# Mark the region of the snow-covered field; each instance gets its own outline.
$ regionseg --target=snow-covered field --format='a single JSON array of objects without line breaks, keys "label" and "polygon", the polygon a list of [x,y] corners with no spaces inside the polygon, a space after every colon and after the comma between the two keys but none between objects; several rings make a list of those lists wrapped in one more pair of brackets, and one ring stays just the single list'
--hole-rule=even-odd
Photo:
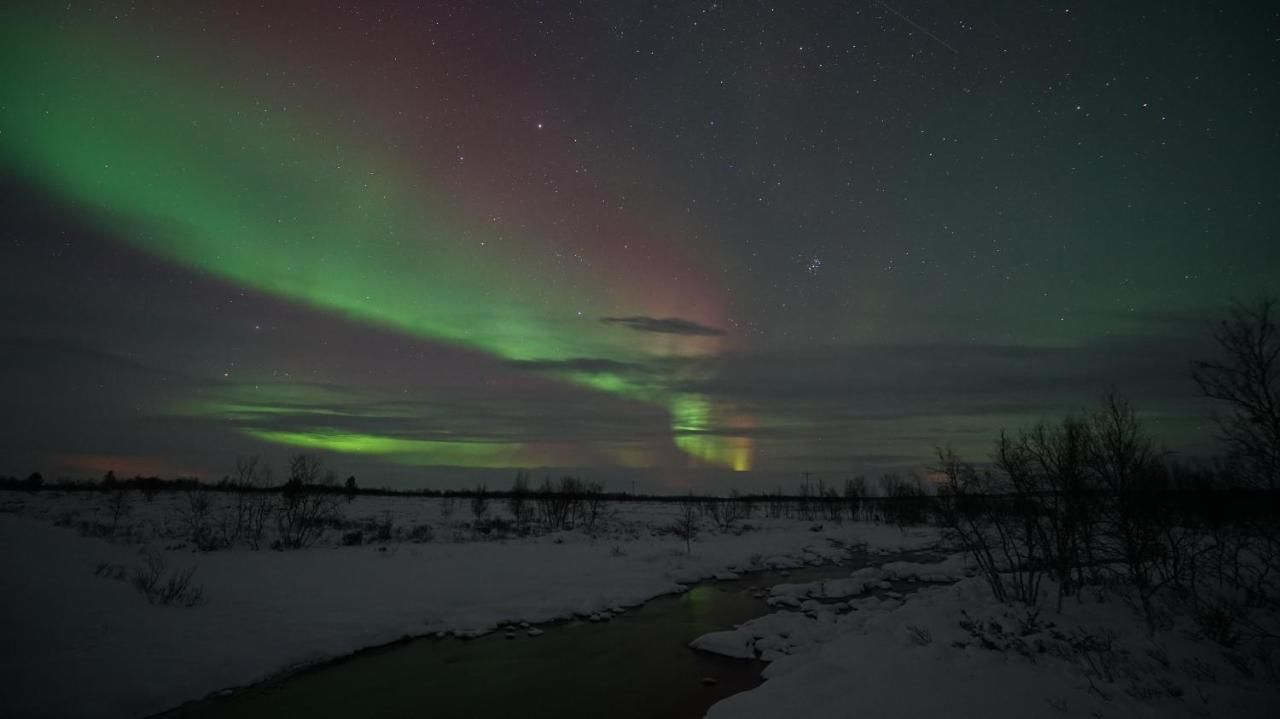
[{"label": "snow-covered field", "polygon": [[[920,548],[937,543],[935,531],[753,517],[724,532],[704,521],[688,555],[684,541],[670,533],[679,505],[627,503],[607,505],[605,519],[590,533],[579,530],[506,537],[472,532],[466,499],[449,508],[437,499],[363,496],[341,506],[347,520],[391,527],[390,540],[341,547],[342,531],[330,531],[314,548],[286,551],[254,551],[244,546],[198,553],[182,539],[182,494],[164,493],[149,501],[133,496],[127,516],[112,521],[108,493],[0,493],[0,591],[7,602],[0,623],[7,649],[0,661],[0,714],[7,716],[140,716],[230,687],[242,686],[286,670],[411,635],[486,632],[510,622],[543,622],[578,614],[604,617],[697,580],[751,569],[820,563],[843,554],[845,546],[865,544],[872,549]],[[131,583],[132,574],[146,563],[147,552],[159,553],[171,571],[197,568],[192,581],[203,589],[203,601],[195,607],[153,606]],[[111,537],[82,536],[85,528],[115,523]],[[414,527],[431,526],[429,542],[409,541]],[[231,495],[212,494],[213,502],[229,502]],[[502,515],[501,502],[494,501],[489,513]]]},{"label": "snow-covered field", "polygon": [[[476,532],[467,500],[363,497],[341,502],[344,527],[330,529],[313,548],[284,551],[253,550],[242,542],[217,552],[192,549],[181,493],[131,497],[127,514],[113,520],[108,493],[0,493],[0,590],[6,604],[0,623],[7,651],[0,658],[0,716],[138,716],[404,636],[449,633],[467,636],[522,622],[534,624],[577,615],[599,620],[695,581],[757,569],[821,564],[860,544],[883,552],[938,546],[936,530],[751,517],[724,531],[704,516],[690,554],[672,530],[682,510],[678,504],[610,503],[594,529],[516,534],[503,527]],[[1270,717],[1280,705],[1280,657],[1257,654],[1244,646],[1228,649],[1202,638],[1189,618],[1175,616],[1152,637],[1119,589],[1090,591],[1067,601],[1061,613],[1045,607],[1037,615],[997,603],[959,554],[934,563],[896,561],[854,570],[847,577],[773,586],[769,601],[775,612],[692,643],[699,650],[768,660],[765,684],[712,706],[709,717],[1071,717]],[[195,607],[150,604],[131,581],[149,557],[161,556],[171,573],[193,568],[204,597]],[[234,495],[212,494],[214,518]],[[352,527],[364,527],[359,546],[344,545]],[[505,517],[504,503],[493,501],[488,515]]]}]

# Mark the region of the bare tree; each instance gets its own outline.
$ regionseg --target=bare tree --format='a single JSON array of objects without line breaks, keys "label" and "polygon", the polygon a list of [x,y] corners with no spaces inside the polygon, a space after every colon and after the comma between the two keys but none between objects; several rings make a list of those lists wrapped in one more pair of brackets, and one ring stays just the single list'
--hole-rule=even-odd
[{"label": "bare tree", "polygon": [[741,506],[734,497],[724,500],[713,497],[709,497],[699,503],[703,514],[722,532],[728,532],[741,517]]},{"label": "bare tree", "polygon": [[686,553],[691,555],[691,543],[698,533],[699,527],[699,510],[698,503],[691,494],[679,504],[679,512],[672,526],[672,532],[678,537],[686,541]]},{"label": "bare tree", "polygon": [[1093,416],[1090,461],[1091,469],[1111,495],[1110,518],[1106,525],[1127,580],[1137,592],[1149,634],[1154,634],[1156,621],[1154,597],[1167,581],[1158,571],[1160,561],[1165,551],[1163,525],[1168,519],[1160,506],[1165,487],[1160,486],[1159,456],[1129,403],[1112,390],[1104,395],[1102,408]]},{"label": "bare tree", "polygon": [[578,504],[579,522],[582,528],[589,533],[594,531],[605,510],[603,487],[599,482],[581,482],[581,498]]},{"label": "bare tree", "polygon": [[131,512],[133,508],[133,504],[127,489],[117,488],[112,490],[108,496],[107,503],[107,509],[111,516],[110,534],[114,535],[121,521],[127,517]]},{"label": "bare tree", "polygon": [[[1194,362],[1193,376],[1203,396],[1217,400],[1226,411],[1217,417],[1221,437],[1226,445],[1230,470],[1237,478],[1253,488],[1275,492],[1280,474],[1280,330],[1277,326],[1275,297],[1263,297],[1250,304],[1237,303],[1213,333],[1221,355],[1217,360]],[[1252,602],[1280,608],[1280,524],[1264,513],[1241,520],[1217,542],[1218,574],[1229,573],[1232,583],[1247,590]]]},{"label": "bare tree", "polygon": [[256,456],[242,456],[236,458],[234,469],[228,483],[233,495],[232,501],[224,507],[218,523],[222,534],[223,543],[230,546],[243,538],[255,549],[259,548],[264,525],[271,508],[270,497],[263,491],[270,476],[270,468]]},{"label": "bare tree", "polygon": [[854,478],[846,480],[844,486],[844,496],[850,515],[851,521],[856,521],[858,513],[862,500],[867,494],[866,478],[859,476]]},{"label": "bare tree", "polygon": [[579,481],[571,477],[562,477],[558,484],[553,484],[550,478],[546,477],[535,495],[535,503],[540,519],[548,530],[559,530],[568,528],[577,512],[576,508],[581,498],[582,490]]},{"label": "bare tree", "polygon": [[1061,612],[1063,597],[1074,592],[1078,577],[1073,577],[1073,571],[1078,572],[1084,557],[1092,552],[1088,547],[1092,534],[1085,529],[1091,525],[1088,508],[1089,455],[1091,448],[1090,425],[1079,419],[1067,416],[1059,425],[1049,425],[1042,422],[1020,435],[1017,445],[1025,464],[1027,486],[1022,489],[1035,495],[1038,507],[1033,524],[1038,534],[1044,557],[1049,563],[1058,586],[1057,609]]},{"label": "bare tree", "polygon": [[304,453],[299,453],[290,457],[289,464],[289,476],[286,482],[286,489],[298,489],[317,484],[323,470],[323,464],[317,456]]},{"label": "bare tree", "polygon": [[326,526],[338,518],[339,512],[336,477],[329,473],[322,485],[318,481],[322,471],[322,464],[316,456],[305,454],[297,454],[290,458],[290,476],[282,491],[281,505],[277,513],[277,527],[281,548],[305,548],[316,542],[322,535]]},{"label": "bare tree", "polygon": [[508,509],[518,527],[525,527],[532,517],[533,507],[530,498],[530,487],[527,473],[518,470],[507,500]]},{"label": "bare tree", "polygon": [[819,481],[819,499],[821,503],[827,519],[838,524],[842,521],[844,509],[839,493],[835,487],[826,487],[824,482]]},{"label": "bare tree", "polygon": [[197,483],[189,487],[184,494],[185,501],[178,505],[180,519],[192,544],[201,551],[215,550],[219,546],[210,517],[212,508],[207,489]]},{"label": "bare tree", "polygon": [[475,522],[481,521],[488,512],[489,502],[487,486],[484,484],[480,484],[475,489],[470,501],[470,506]]},{"label": "bare tree", "polygon": [[1203,396],[1220,401],[1226,405],[1226,413],[1218,417],[1220,432],[1240,473],[1255,486],[1274,490],[1280,473],[1280,335],[1275,316],[1275,299],[1265,297],[1250,304],[1237,303],[1215,330],[1214,337],[1221,354],[1217,360],[1194,362],[1193,377]]},{"label": "bare tree", "polygon": [[252,473],[244,477],[239,492],[248,505],[245,514],[242,535],[252,549],[257,550],[261,547],[267,523],[274,509],[273,497],[269,492],[272,482],[273,474],[271,466],[265,462],[254,461]]},{"label": "bare tree", "polygon": [[1025,494],[1019,490],[1018,476],[1025,461],[1016,446],[1002,433],[997,449],[996,462],[1009,481],[1003,485],[989,472],[978,474],[971,465],[962,461],[951,447],[937,449],[939,464],[937,470],[946,478],[940,489],[940,517],[950,536],[964,548],[977,565],[998,602],[1018,601],[1031,606],[1037,604],[1042,573],[1039,566],[1036,533],[1028,528]]},{"label": "bare tree", "polygon": [[786,503],[780,486],[767,495],[767,513],[770,518],[775,519],[782,517],[786,508]]}]

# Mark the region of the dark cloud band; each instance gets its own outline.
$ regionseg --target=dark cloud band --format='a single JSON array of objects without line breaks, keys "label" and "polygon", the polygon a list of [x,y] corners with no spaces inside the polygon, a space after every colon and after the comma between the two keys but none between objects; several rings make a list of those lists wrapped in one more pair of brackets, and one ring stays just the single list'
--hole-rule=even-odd
[{"label": "dark cloud band", "polygon": [[658,318],[643,316],[626,316],[624,317],[601,317],[601,323],[619,325],[635,331],[654,333],[695,336],[722,336],[726,334],[723,330],[680,318]]}]

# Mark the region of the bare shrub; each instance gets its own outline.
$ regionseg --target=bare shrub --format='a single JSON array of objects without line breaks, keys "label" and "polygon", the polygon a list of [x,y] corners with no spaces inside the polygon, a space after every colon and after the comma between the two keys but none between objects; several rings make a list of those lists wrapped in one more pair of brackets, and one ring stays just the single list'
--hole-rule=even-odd
[{"label": "bare shrub", "polygon": [[229,547],[243,540],[254,550],[261,548],[267,522],[272,511],[272,498],[267,491],[272,475],[271,468],[257,456],[237,457],[228,485],[232,498],[230,503],[224,505],[216,523],[220,531],[222,543]]},{"label": "bare shrub", "polygon": [[470,500],[470,507],[474,520],[478,522],[484,518],[488,511],[489,507],[489,500],[487,486],[483,484],[479,484],[474,490]]},{"label": "bare shrub", "polygon": [[1207,661],[1199,657],[1192,657],[1185,660],[1181,666],[1183,673],[1196,682],[1207,684],[1216,684],[1218,680],[1218,672],[1216,667]]},{"label": "bare shrub", "polygon": [[133,510],[133,504],[131,496],[127,490],[120,488],[115,488],[108,493],[106,505],[108,513],[111,519],[110,528],[110,534],[114,535],[120,524]]},{"label": "bare shrub", "polygon": [[88,537],[109,538],[112,533],[111,526],[104,522],[93,520],[79,520],[76,524],[77,533],[81,536]]},{"label": "bare shrub", "polygon": [[[1224,578],[1247,594],[1249,604],[1280,616],[1280,522],[1276,522],[1276,491],[1280,473],[1280,329],[1277,325],[1275,298],[1265,297],[1248,304],[1237,303],[1213,334],[1220,353],[1216,360],[1195,362],[1192,374],[1202,396],[1216,400],[1223,411],[1217,418],[1219,435],[1227,450],[1227,468],[1236,485],[1253,491],[1262,511],[1237,511],[1241,516],[1230,527],[1215,527],[1215,550],[1212,568],[1219,583]],[[1256,628],[1273,639],[1280,637],[1280,630],[1275,625]],[[1196,586],[1193,595],[1204,589]]]},{"label": "bare shrub", "polygon": [[1092,542],[1088,461],[1092,447],[1089,424],[1081,420],[1069,416],[1054,426],[1042,422],[1020,435],[1014,446],[1007,450],[1013,454],[1005,468],[1019,474],[1013,479],[1029,504],[1028,509],[1034,508],[1034,517],[1030,524],[1040,544],[1040,552],[1058,585],[1057,604],[1059,611],[1065,596],[1075,592],[1078,569],[1091,553]]},{"label": "bare shrub", "polygon": [[595,531],[597,524],[603,516],[604,502],[603,487],[599,483],[591,482],[582,482],[578,484],[580,491],[579,498],[576,504],[577,520],[582,529],[589,533]]},{"label": "bare shrub", "polygon": [[290,460],[290,477],[282,490],[280,507],[276,513],[277,540],[281,548],[297,549],[312,546],[323,534],[326,526],[336,521],[342,515],[338,501],[336,477],[331,474],[327,475],[323,483],[318,482],[322,466],[318,459],[310,455],[298,454]]},{"label": "bare shrub", "polygon": [[193,607],[204,603],[205,599],[202,586],[191,583],[197,568],[193,566],[184,570],[169,570],[167,561],[160,552],[146,551],[144,564],[133,571],[132,584],[152,605]]},{"label": "bare shrub", "polygon": [[918,476],[912,475],[904,477],[894,473],[882,475],[880,480],[882,495],[880,506],[885,521],[901,528],[924,523],[928,516],[929,498]]},{"label": "bare shrub", "polygon": [[699,528],[699,510],[695,499],[690,495],[679,504],[679,511],[675,521],[671,527],[671,532],[686,542],[686,553],[691,555],[691,544],[698,534]]},{"label": "bare shrub", "polygon": [[535,502],[540,520],[548,530],[558,530],[568,528],[574,517],[581,492],[580,483],[576,479],[569,477],[562,477],[558,485],[554,485],[549,478],[545,478],[535,497]]},{"label": "bare shrub", "polygon": [[510,521],[502,517],[495,516],[485,520],[479,520],[473,523],[473,531],[485,537],[492,539],[504,539],[510,535],[515,529],[515,525]]},{"label": "bare shrub", "polygon": [[1158,647],[1148,647],[1145,653],[1153,661],[1162,669],[1169,670],[1171,665],[1167,650],[1164,646]]},{"label": "bare shrub", "polygon": [[1220,434],[1235,464],[1234,469],[1257,487],[1275,490],[1280,471],[1280,333],[1275,316],[1275,299],[1263,298],[1251,304],[1238,304],[1231,309],[1230,316],[1219,324],[1214,334],[1220,353],[1218,360],[1194,362],[1193,378],[1203,396],[1220,401],[1225,407],[1225,413],[1217,418]]},{"label": "bare shrub", "polygon": [[215,533],[211,515],[212,507],[207,488],[196,484],[185,490],[178,506],[179,518],[188,540],[193,546],[202,551],[217,549],[221,544],[220,539]]},{"label": "bare shrub", "polygon": [[932,643],[933,639],[930,631],[921,627],[913,625],[908,625],[906,629],[908,637],[912,643],[918,646],[927,646]]},{"label": "bare shrub", "polygon": [[[1118,679],[1125,678],[1130,679],[1130,685],[1126,691],[1136,698],[1150,697],[1153,693],[1151,688],[1144,686],[1137,680],[1138,676],[1128,652],[1117,645],[1118,634],[1106,628],[1094,632],[1082,627],[1075,627],[1068,636],[1056,631],[1049,632],[1053,640],[1046,646],[1047,653],[1077,665],[1090,684],[1090,689],[1104,699],[1111,699],[1102,686],[1114,684]],[[1176,687],[1167,690],[1171,695],[1177,692]]]},{"label": "bare shrub", "polygon": [[806,472],[804,481],[799,488],[795,505],[798,513],[801,520],[808,521],[814,521],[817,517],[818,509],[817,504],[813,499],[813,490],[809,483],[809,473]]},{"label": "bare shrub", "polygon": [[1202,598],[1193,608],[1192,616],[1198,629],[1203,637],[1225,648],[1233,648],[1241,641],[1243,633],[1242,623],[1245,618],[1245,608],[1220,596],[1210,598]]},{"label": "bare shrub", "polygon": [[384,511],[376,518],[371,523],[371,537],[372,541],[381,542],[389,542],[394,538],[395,532],[395,528],[393,519],[389,511]]},{"label": "bare shrub", "polygon": [[1266,680],[1273,683],[1280,683],[1280,653],[1277,652],[1273,642],[1257,641],[1250,654],[1259,667],[1259,671]]},{"label": "bare shrub", "polygon": [[939,449],[940,471],[946,479],[941,491],[940,514],[951,537],[961,545],[975,562],[997,601],[1034,605],[1039,601],[1043,561],[1042,540],[1035,524],[1035,509],[1030,494],[1032,489],[1025,480],[1025,458],[1003,433],[997,446],[996,465],[1004,477],[1003,482],[989,472],[979,473],[949,448]]},{"label": "bare shrub", "polygon": [[128,576],[127,569],[122,565],[105,562],[101,562],[96,565],[94,573],[95,576],[121,581],[125,580]]},{"label": "bare shrub", "polygon": [[838,524],[842,523],[844,511],[844,504],[841,500],[840,493],[833,487],[827,487],[824,481],[820,480],[818,490],[818,499],[821,504],[823,514],[827,520]]},{"label": "bare shrub", "polygon": [[[959,625],[979,647],[990,651],[1005,652],[1014,652],[1033,660],[1038,653],[1023,635],[1006,629],[1005,625],[994,619],[984,621],[971,617],[966,610],[962,610]],[[956,646],[966,646],[965,642],[959,642]]]},{"label": "bare shrub", "polygon": [[531,521],[533,516],[533,505],[530,496],[530,487],[527,473],[518,471],[513,482],[507,501],[508,510],[517,525],[522,528]]},{"label": "bare shrub", "polygon": [[708,519],[722,532],[729,532],[741,518],[741,505],[732,499],[724,500],[713,498],[709,498],[699,502],[703,515]]},{"label": "bare shrub", "polygon": [[1223,659],[1242,677],[1248,679],[1253,679],[1256,675],[1249,656],[1235,652],[1223,652]]},{"label": "bare shrub", "polygon": [[1124,660],[1123,652],[1116,647],[1117,634],[1112,630],[1104,629],[1096,633],[1078,627],[1069,636],[1070,645],[1084,668],[1086,676],[1098,679],[1107,683],[1114,683]]},{"label": "bare shrub", "polygon": [[434,528],[428,523],[414,525],[409,532],[409,540],[416,543],[422,543],[431,541],[434,537]]},{"label": "bare shrub", "polygon": [[782,518],[787,506],[780,487],[777,487],[774,491],[769,493],[766,498],[766,510],[769,518],[773,519]]},{"label": "bare shrub", "polygon": [[1125,572],[1127,581],[1137,593],[1140,606],[1150,635],[1156,631],[1157,613],[1153,597],[1169,581],[1158,573],[1160,559],[1164,551],[1161,535],[1169,517],[1162,509],[1160,499],[1166,488],[1159,486],[1158,456],[1136,417],[1131,405],[1111,390],[1104,395],[1102,408],[1092,419],[1092,441],[1089,447],[1089,463],[1100,484],[1112,494],[1107,509],[1109,515],[1105,530]]},{"label": "bare shrub", "polygon": [[852,521],[856,521],[863,499],[867,494],[866,479],[860,475],[851,479],[846,480],[843,489],[843,496]]}]

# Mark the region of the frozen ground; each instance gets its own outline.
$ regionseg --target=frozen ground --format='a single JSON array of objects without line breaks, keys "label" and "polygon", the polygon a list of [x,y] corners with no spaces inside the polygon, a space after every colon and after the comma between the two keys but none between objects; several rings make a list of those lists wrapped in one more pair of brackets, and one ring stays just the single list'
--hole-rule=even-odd
[{"label": "frozen ground", "polygon": [[[1114,593],[1068,601],[1061,614],[1046,608],[1038,616],[996,604],[982,579],[964,577],[964,557],[954,556],[936,566],[899,562],[853,572],[849,578],[775,587],[769,603],[785,609],[746,623],[733,630],[705,635],[692,643],[697,648],[737,657],[759,657],[772,662],[765,671],[766,682],[756,689],[730,697],[713,706],[707,717],[721,719],[863,716],[880,718],[947,717],[1273,717],[1280,706],[1277,676],[1264,677],[1266,661],[1275,672],[1275,657],[1244,656],[1244,648],[1229,650],[1199,637],[1187,619],[1178,617],[1150,638],[1139,615]],[[945,584],[919,584],[917,592],[898,593],[904,582],[949,582]]]},{"label": "frozen ground", "polygon": [[[180,494],[163,494],[147,502],[138,496],[109,539],[83,535],[76,528],[110,521],[105,494],[0,493],[0,590],[7,606],[0,619],[6,650],[0,658],[0,714],[7,716],[140,716],[224,689],[244,685],[292,668],[410,635],[485,632],[507,622],[542,622],[575,614],[608,616],[610,612],[680,588],[683,583],[748,569],[819,563],[843,552],[841,545],[866,544],[873,549],[919,548],[937,542],[935,532],[869,525],[750,518],[751,531],[718,531],[705,521],[688,557],[684,542],[669,533],[679,506],[629,503],[607,506],[607,520],[593,532],[571,531],[501,539],[472,532],[466,500],[460,500],[447,517],[440,499],[362,497],[342,506],[346,518],[392,526],[390,541],[338,547],[341,531],[332,531],[316,548],[288,551],[253,551],[244,547],[197,553],[182,538]],[[151,605],[127,580],[149,551],[159,552],[173,569],[197,567],[193,581],[203,587],[205,602],[190,608]],[[407,541],[412,528],[431,526],[431,541]],[[765,700],[786,693],[786,685],[773,679],[766,686]],[[769,671],[779,677],[787,668],[779,661]],[[732,704],[716,708],[724,716],[734,716]]]}]

